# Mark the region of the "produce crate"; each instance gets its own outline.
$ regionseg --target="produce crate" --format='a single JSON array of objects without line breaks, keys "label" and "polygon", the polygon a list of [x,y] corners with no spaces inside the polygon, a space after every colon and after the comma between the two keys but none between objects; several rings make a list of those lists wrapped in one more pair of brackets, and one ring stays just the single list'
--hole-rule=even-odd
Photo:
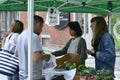
[{"label": "produce crate", "polygon": [[65,64],[68,62],[73,63],[77,66],[76,67],[81,64],[83,64],[83,62],[80,55],[76,53],[67,53],[67,54],[60,58],[56,59],[57,67],[56,68],[60,69],[61,68],[65,68]]}]

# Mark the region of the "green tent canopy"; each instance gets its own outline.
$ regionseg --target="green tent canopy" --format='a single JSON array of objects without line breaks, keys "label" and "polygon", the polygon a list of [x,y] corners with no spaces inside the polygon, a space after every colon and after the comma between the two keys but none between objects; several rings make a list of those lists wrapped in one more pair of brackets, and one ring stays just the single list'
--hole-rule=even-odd
[{"label": "green tent canopy", "polygon": [[[38,11],[48,11],[48,8],[52,7],[56,7],[59,11],[64,12],[70,12],[87,13],[96,13],[101,14],[116,13],[120,13],[120,0],[4,0],[0,0],[0,11],[28,11],[28,27],[29,25],[28,29],[30,33],[31,34],[27,37],[29,38],[28,41],[29,42],[28,47],[28,54],[31,54],[31,55],[28,55],[28,80],[32,80],[32,62],[31,64],[32,60],[32,45],[33,44],[32,42],[33,24],[33,10]],[[32,2],[34,1],[34,9],[32,4]]]},{"label": "green tent canopy", "polygon": [[1,0],[0,3],[1,4],[6,1],[8,0]]},{"label": "green tent canopy", "polygon": [[[47,11],[49,7],[54,7],[58,8],[59,11],[64,12],[73,12],[88,13],[97,13],[101,14],[113,12],[114,13],[119,13],[120,11],[120,0],[34,0],[34,10],[37,11]],[[0,0],[0,11],[27,11],[27,6],[28,2],[27,1],[29,0]]]}]

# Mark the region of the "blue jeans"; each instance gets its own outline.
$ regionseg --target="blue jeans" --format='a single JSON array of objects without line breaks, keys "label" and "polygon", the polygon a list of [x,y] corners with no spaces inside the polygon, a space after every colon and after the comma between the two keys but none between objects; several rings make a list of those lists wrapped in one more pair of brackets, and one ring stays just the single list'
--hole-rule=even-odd
[{"label": "blue jeans", "polygon": [[12,76],[8,76],[8,80],[19,80],[19,75],[20,74],[16,73]]},{"label": "blue jeans", "polygon": [[21,75],[19,75],[19,80],[24,80],[28,78]]}]

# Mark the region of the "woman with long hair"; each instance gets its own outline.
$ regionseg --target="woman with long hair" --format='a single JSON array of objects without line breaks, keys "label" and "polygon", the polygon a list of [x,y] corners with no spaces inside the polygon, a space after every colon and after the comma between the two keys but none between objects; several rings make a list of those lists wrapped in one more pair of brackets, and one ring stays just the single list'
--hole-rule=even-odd
[{"label": "woman with long hair", "polygon": [[91,28],[93,33],[93,37],[91,42],[93,47],[93,50],[87,50],[88,54],[90,54],[95,57],[95,66],[96,70],[108,70],[112,72],[114,76],[115,61],[116,56],[115,51],[115,45],[114,40],[112,36],[108,31],[108,27],[106,22],[104,18],[100,16],[96,16],[98,17],[93,17],[91,20]]},{"label": "woman with long hair", "polygon": [[[23,30],[24,29],[24,25],[23,22],[19,21],[20,20],[15,20],[11,25],[9,30],[6,34],[5,38],[5,42],[1,50],[3,50],[9,53],[14,55],[17,42],[17,39],[19,35]],[[15,74],[16,75],[10,76],[8,76],[8,80],[19,80],[19,75],[17,71]]]}]

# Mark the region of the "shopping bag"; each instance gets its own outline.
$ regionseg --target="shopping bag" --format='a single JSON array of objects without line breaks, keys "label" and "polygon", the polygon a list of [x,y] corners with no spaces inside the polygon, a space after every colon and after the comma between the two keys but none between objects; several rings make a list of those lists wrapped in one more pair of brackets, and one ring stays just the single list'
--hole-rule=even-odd
[{"label": "shopping bag", "polygon": [[50,60],[48,61],[43,61],[42,76],[43,75],[44,76],[51,73],[57,65],[56,63],[56,59],[54,55],[50,54]]},{"label": "shopping bag", "polygon": [[53,7],[50,7],[48,10],[45,23],[50,26],[53,26],[61,24],[60,23],[60,17],[59,19],[60,14],[59,16],[60,13],[57,8]]},{"label": "shopping bag", "polygon": [[11,76],[19,70],[18,67],[18,58],[14,56],[16,55],[14,55],[4,51],[0,51],[0,74],[7,75],[7,76]]}]

